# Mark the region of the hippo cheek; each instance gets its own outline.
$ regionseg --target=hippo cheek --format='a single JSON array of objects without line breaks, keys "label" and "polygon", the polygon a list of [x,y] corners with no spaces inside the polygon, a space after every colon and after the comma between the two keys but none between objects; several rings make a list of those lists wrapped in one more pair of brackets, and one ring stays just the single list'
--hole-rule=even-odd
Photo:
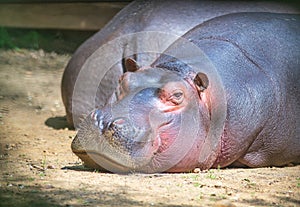
[{"label": "hippo cheek", "polygon": [[173,143],[178,135],[179,127],[180,129],[178,122],[180,121],[176,119],[172,119],[172,120],[159,127],[158,132],[159,136],[158,139],[160,143],[157,152],[157,154],[162,153],[168,149]]}]

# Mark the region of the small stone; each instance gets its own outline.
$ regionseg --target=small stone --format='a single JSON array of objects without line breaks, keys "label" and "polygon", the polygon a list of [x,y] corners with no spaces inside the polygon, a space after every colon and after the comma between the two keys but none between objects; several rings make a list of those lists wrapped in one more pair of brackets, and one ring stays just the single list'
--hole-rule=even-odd
[{"label": "small stone", "polygon": [[31,166],[36,169],[41,170],[39,171],[44,171],[44,168],[40,166],[33,164]]},{"label": "small stone", "polygon": [[18,184],[19,189],[23,189],[24,187],[24,185],[20,184]]},{"label": "small stone", "polygon": [[48,164],[47,169],[54,169],[57,168],[53,165],[49,165]]},{"label": "small stone", "polygon": [[54,186],[50,184],[46,184],[44,187],[46,188],[44,189],[50,189],[54,188]]},{"label": "small stone", "polygon": [[200,168],[195,168],[193,172],[196,173],[200,173],[201,172]]}]

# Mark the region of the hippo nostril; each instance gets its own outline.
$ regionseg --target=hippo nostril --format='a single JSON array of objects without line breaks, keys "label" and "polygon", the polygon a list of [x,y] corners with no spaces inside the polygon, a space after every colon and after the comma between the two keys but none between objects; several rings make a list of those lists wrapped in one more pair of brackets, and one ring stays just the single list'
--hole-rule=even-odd
[{"label": "hippo nostril", "polygon": [[102,112],[100,110],[96,110],[91,113],[91,117],[95,120],[100,120],[98,119],[102,117]]},{"label": "hippo nostril", "polygon": [[108,126],[103,134],[106,139],[112,146],[116,147],[116,149],[121,150],[119,149],[127,150],[131,149],[133,141],[132,137],[134,136],[134,129],[129,121],[125,118],[117,118],[108,124]]},{"label": "hippo nostril", "polygon": [[115,119],[112,124],[117,126],[121,126],[124,125],[126,121],[124,119],[120,118],[116,119]]},{"label": "hippo nostril", "polygon": [[128,121],[127,121],[123,118],[118,118],[114,120],[110,123],[110,124],[108,128],[114,131],[127,131],[129,129],[130,125]]}]

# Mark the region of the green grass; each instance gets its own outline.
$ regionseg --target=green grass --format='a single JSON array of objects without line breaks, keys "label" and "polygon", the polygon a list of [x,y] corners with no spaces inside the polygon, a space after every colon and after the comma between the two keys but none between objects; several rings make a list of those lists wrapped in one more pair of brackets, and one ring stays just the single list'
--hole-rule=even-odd
[{"label": "green grass", "polygon": [[0,28],[0,48],[11,49],[12,49],[16,47],[13,42],[13,41],[8,32],[5,28],[1,27]]},{"label": "green grass", "polygon": [[45,150],[43,153],[43,158],[41,162],[42,167],[44,171],[46,170],[47,166],[47,158]]},{"label": "green grass", "polygon": [[214,180],[217,178],[216,173],[215,175],[214,170],[208,170],[208,173],[207,178]]},{"label": "green grass", "polygon": [[21,32],[16,30],[0,27],[0,48],[7,49],[17,49],[21,47],[22,47],[30,49],[39,49],[39,41],[41,40],[41,36],[37,31],[31,30],[27,30],[21,33]]}]

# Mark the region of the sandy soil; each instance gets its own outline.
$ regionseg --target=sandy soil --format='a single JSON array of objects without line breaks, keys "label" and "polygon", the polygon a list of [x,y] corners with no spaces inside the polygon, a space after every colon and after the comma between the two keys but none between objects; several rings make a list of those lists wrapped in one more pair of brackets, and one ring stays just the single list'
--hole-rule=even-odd
[{"label": "sandy soil", "polygon": [[166,206],[219,206],[300,206],[300,166],[292,166],[281,168],[240,169],[216,169],[203,172],[174,174],[139,174],[121,175],[106,173],[85,169],[75,155],[71,153],[70,145],[75,132],[67,129],[63,105],[60,94],[60,83],[63,70],[71,55],[61,55],[39,51],[20,50],[14,51],[1,51],[0,53],[0,175],[0,206]]}]

